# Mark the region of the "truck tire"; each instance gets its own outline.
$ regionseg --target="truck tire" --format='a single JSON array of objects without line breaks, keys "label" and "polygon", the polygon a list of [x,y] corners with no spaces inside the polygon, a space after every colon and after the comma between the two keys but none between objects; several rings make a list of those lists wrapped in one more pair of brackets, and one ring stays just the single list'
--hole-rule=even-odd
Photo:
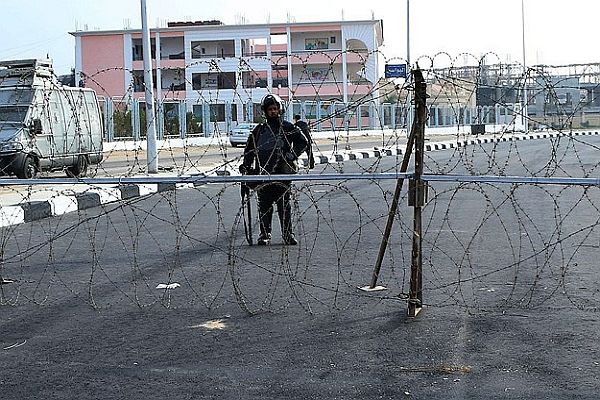
[{"label": "truck tire", "polygon": [[88,165],[88,161],[87,156],[83,155],[79,155],[77,161],[75,165],[70,166],[66,169],[66,173],[68,177],[73,177],[78,178],[87,176]]},{"label": "truck tire", "polygon": [[35,158],[29,155],[25,155],[23,159],[22,166],[15,171],[16,176],[20,179],[31,179],[36,177],[38,170]]}]

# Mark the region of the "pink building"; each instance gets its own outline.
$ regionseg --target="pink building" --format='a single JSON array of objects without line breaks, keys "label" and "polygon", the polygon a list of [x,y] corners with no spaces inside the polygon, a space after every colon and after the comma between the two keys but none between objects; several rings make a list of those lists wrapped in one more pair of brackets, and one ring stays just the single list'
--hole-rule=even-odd
[{"label": "pink building", "polygon": [[[167,28],[151,29],[152,53],[157,98],[163,101],[185,101],[187,110],[198,114],[202,104],[211,103],[218,123],[230,118],[234,121],[251,119],[256,112],[249,109],[248,104],[257,104],[265,94],[272,92],[295,104],[318,102],[337,102],[345,104],[367,97],[377,98],[376,84],[380,77],[379,49],[383,42],[382,20],[238,25],[195,23],[169,23]],[[99,95],[114,98],[144,98],[141,29],[108,31],[79,31],[70,33],[76,38],[76,80],[96,90]],[[312,114],[301,106],[295,105],[293,113]]]}]

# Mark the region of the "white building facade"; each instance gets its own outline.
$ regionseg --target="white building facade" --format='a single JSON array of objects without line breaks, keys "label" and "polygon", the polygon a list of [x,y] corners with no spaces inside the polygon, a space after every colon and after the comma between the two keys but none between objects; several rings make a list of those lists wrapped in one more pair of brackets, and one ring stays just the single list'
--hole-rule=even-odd
[{"label": "white building facade", "polygon": [[[257,120],[257,105],[266,93],[276,93],[291,105],[290,112],[300,113],[309,120],[328,112],[329,104],[349,104],[358,99],[378,102],[377,83],[381,77],[379,48],[383,45],[383,25],[381,20],[350,21],[241,25],[206,24],[202,22],[190,23],[170,23],[168,27],[151,30],[153,69],[156,98],[162,103],[184,103],[186,112],[194,114],[208,126],[208,121],[229,125],[240,121]],[[115,31],[79,31],[70,33],[76,38],[76,81],[95,89],[98,94],[114,101],[140,101],[144,95],[141,30],[119,30]]]}]

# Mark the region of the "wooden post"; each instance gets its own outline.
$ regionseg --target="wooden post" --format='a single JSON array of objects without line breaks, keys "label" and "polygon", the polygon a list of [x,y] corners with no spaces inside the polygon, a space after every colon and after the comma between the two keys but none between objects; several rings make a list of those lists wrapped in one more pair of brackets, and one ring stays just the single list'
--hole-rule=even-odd
[{"label": "wooden post", "polygon": [[425,202],[425,189],[424,182],[420,179],[423,173],[424,151],[424,134],[427,115],[426,102],[426,84],[423,78],[421,71],[417,69],[413,72],[415,80],[415,112],[416,116],[415,127],[415,169],[413,189],[409,195],[409,201],[414,205],[413,240],[411,262],[410,289],[408,303],[408,317],[416,317],[422,308],[422,208]]}]

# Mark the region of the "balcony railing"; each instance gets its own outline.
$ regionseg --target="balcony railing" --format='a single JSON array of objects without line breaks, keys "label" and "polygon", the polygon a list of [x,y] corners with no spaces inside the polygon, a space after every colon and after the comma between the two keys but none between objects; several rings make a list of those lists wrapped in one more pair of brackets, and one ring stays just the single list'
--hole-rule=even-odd
[{"label": "balcony railing", "polygon": [[183,50],[182,52],[175,54],[161,54],[161,59],[164,60],[176,60],[185,59],[185,53]]},{"label": "balcony railing", "polygon": [[184,83],[179,83],[181,84],[176,84],[164,85],[163,83],[162,90],[177,91],[185,91],[186,89],[186,84]]},{"label": "balcony railing", "polygon": [[357,85],[373,85],[371,84],[373,83],[366,79],[355,79],[351,80],[348,80],[349,85],[350,84]]},{"label": "balcony railing", "polygon": [[[332,80],[326,79],[328,80],[302,80],[294,82],[293,83],[294,86],[309,86],[332,85],[343,85],[342,80]],[[348,84],[353,85],[359,86],[366,85],[373,85],[369,80],[363,79],[358,80],[348,80]]]},{"label": "balcony railing", "polygon": [[211,59],[222,58],[220,59],[228,58],[232,58],[236,56],[234,52],[225,52],[223,51],[219,53],[208,54],[208,53],[203,54],[199,52],[193,50],[192,53],[192,58],[195,59]]},{"label": "balcony railing", "polygon": [[[268,52],[264,51],[259,51],[261,52],[255,51],[257,52],[248,52],[250,53],[243,52],[242,56],[247,57],[266,57]],[[272,51],[271,54],[273,56],[287,56],[287,51]]]},{"label": "balcony railing", "polygon": [[[256,87],[261,88],[266,88],[267,86],[267,80],[265,79],[260,78],[254,80],[254,83],[244,83],[244,87],[247,88],[252,88]],[[273,79],[272,82],[272,87],[288,87],[288,80],[284,78],[280,79]]]}]

